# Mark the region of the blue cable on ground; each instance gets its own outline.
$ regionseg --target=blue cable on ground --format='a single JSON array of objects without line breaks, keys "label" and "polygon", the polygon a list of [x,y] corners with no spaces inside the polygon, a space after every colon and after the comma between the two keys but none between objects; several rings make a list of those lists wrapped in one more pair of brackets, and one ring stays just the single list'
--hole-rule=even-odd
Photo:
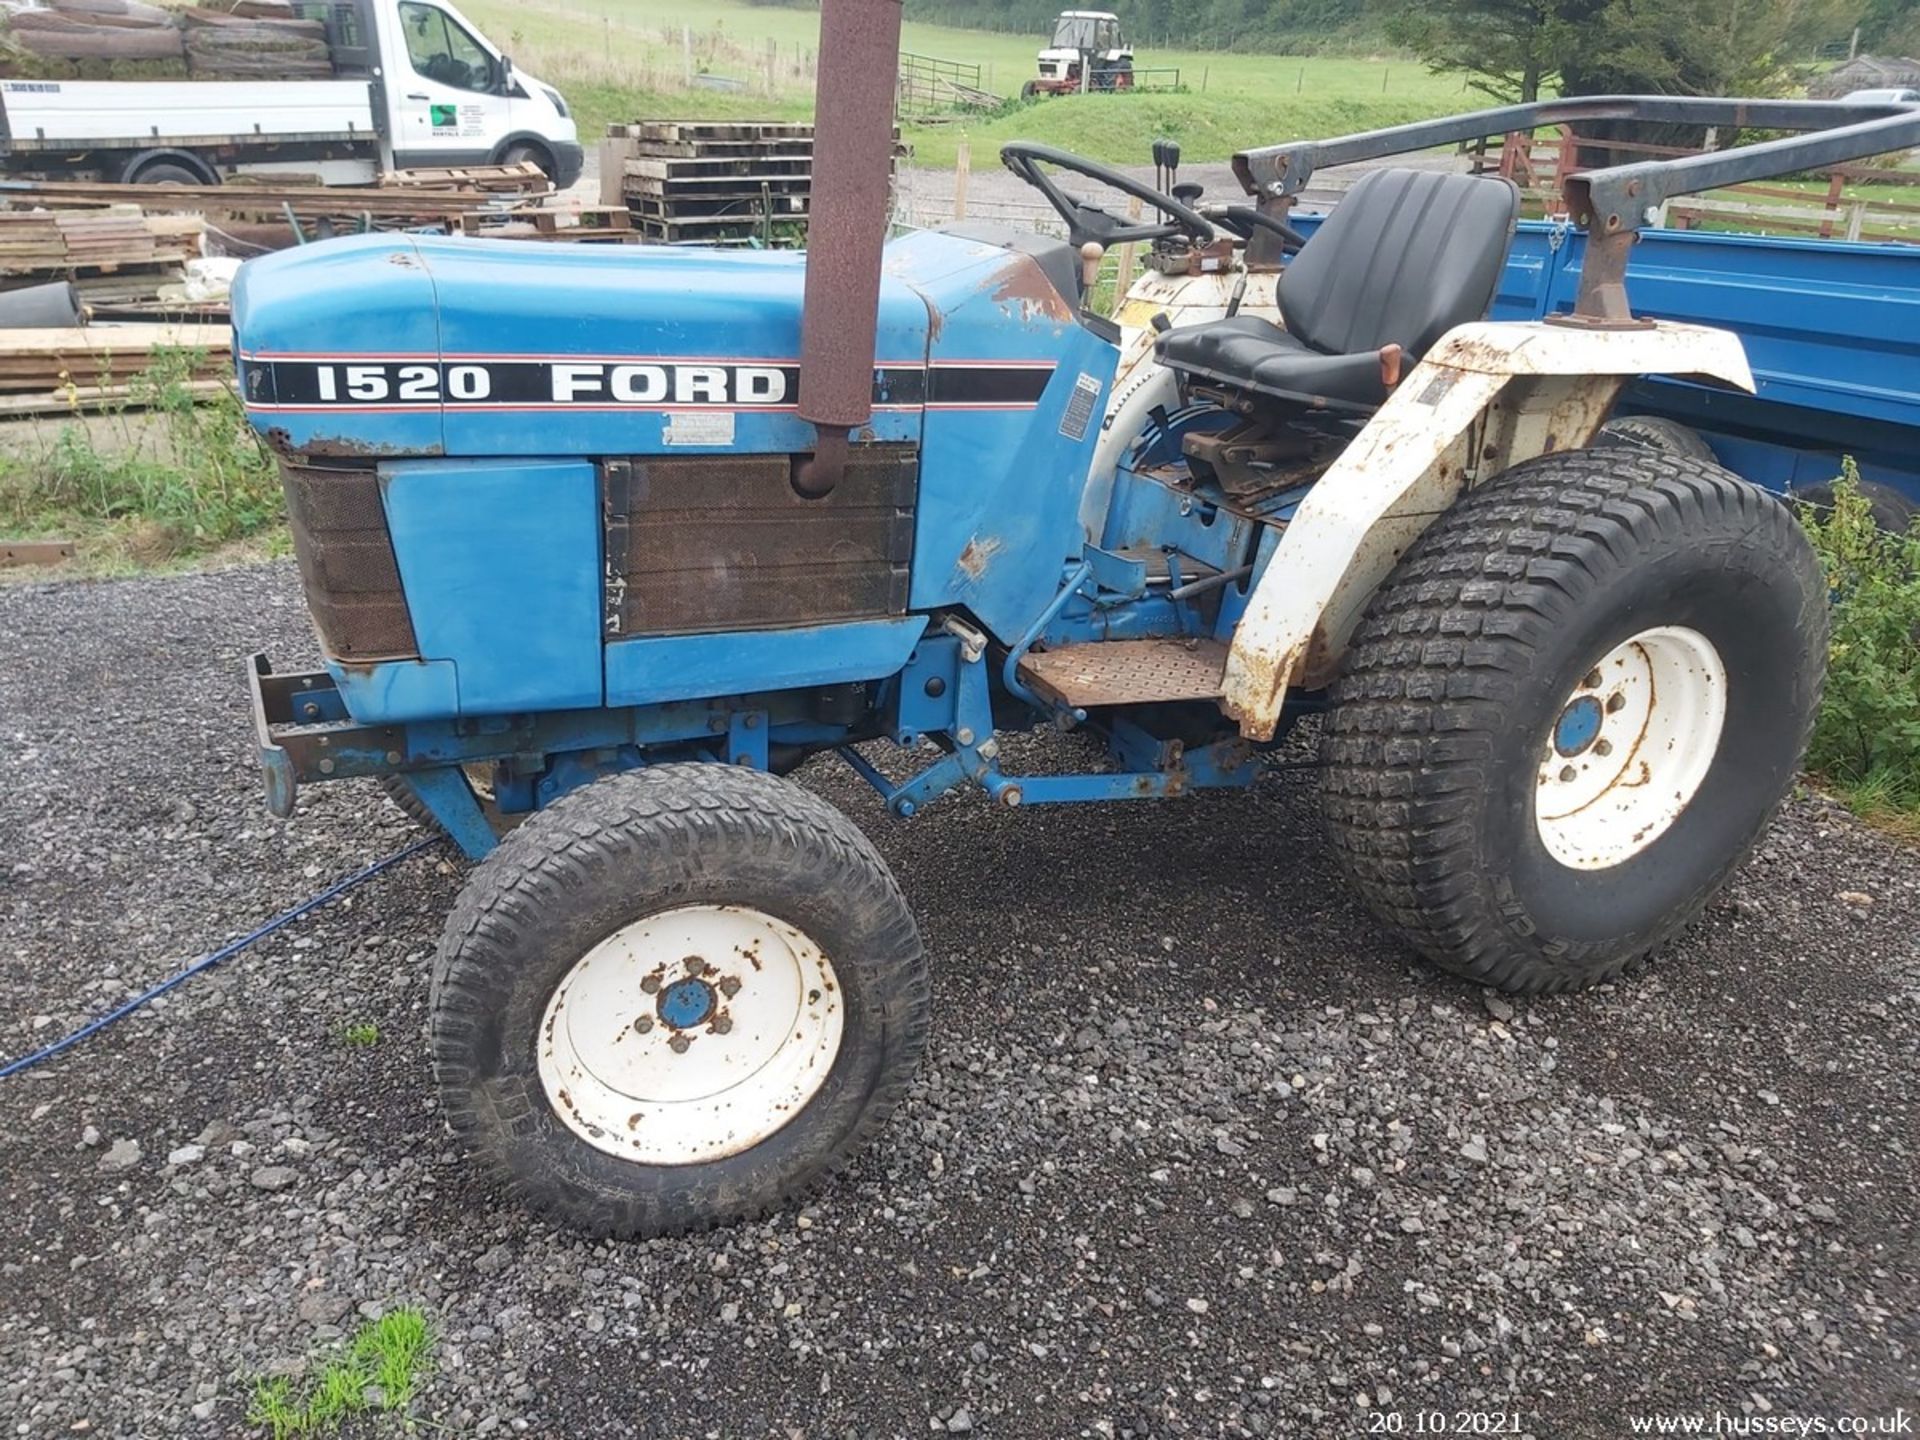
[{"label": "blue cable on ground", "polygon": [[295,907],[270,920],[245,935],[194,962],[176,974],[70,1034],[34,1052],[0,1067],[0,1079],[10,1078],[61,1053],[140,1008],[194,976],[326,904],[365,881],[439,842],[445,837],[434,836],[419,841],[344,878]]}]

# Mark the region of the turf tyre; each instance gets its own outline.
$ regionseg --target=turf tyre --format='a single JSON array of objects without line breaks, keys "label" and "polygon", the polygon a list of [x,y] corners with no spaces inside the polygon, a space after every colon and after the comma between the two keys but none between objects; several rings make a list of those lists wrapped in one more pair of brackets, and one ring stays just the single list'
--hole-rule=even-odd
[{"label": "turf tyre", "polygon": [[[1322,792],[1333,850],[1359,896],[1382,921],[1433,962],[1464,977],[1514,993],[1566,992],[1611,979],[1689,922],[1750,849],[1793,781],[1818,709],[1828,623],[1825,586],[1813,550],[1781,502],[1712,464],[1657,452],[1604,448],[1553,455],[1522,464],[1457,502],[1412,546],[1371,602],[1346,655],[1322,743]],[[1618,865],[1573,869],[1549,854],[1533,799],[1561,708],[1602,656],[1648,626],[1683,626],[1710,639],[1725,668],[1724,716],[1705,776],[1668,826]]]},{"label": "turf tyre", "polygon": [[[594,782],[528,819],[474,870],[448,921],[437,960],[431,1022],[434,1072],[445,1116],[462,1145],[530,1209],[590,1235],[613,1237],[661,1236],[753,1218],[794,1199],[845,1167],[883,1125],[910,1085],[927,1033],[930,977],[915,923],[880,855],[846,816],[793,783],[760,772],[708,763],[653,767]],[[844,1029],[827,1077],[804,1107],[763,1141],[724,1158],[687,1164],[641,1165],[594,1147],[563,1122],[538,1075],[538,1032],[554,991],[584,954],[614,931],[677,906],[748,905],[800,928],[830,956],[844,1004]]]},{"label": "turf tyre", "polygon": [[1613,417],[1603,426],[1596,443],[1601,448],[1619,448],[1649,450],[1712,463],[1716,462],[1714,453],[1697,431],[1678,422],[1655,416],[1628,415]]}]

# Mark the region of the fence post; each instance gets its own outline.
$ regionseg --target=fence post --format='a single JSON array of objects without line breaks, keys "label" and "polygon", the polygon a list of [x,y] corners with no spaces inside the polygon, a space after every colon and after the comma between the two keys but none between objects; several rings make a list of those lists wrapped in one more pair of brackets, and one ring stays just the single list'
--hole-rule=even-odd
[{"label": "fence post", "polygon": [[1833,222],[1842,202],[1844,186],[1844,177],[1837,169],[1831,172],[1824,207],[1824,217],[1819,231],[1821,238],[1831,238],[1833,233]]},{"label": "fence post", "polygon": [[1846,235],[1847,242],[1857,243],[1861,241],[1866,212],[1866,201],[1862,199],[1853,201],[1849,208]]},{"label": "fence post", "polygon": [[682,25],[683,86],[691,89],[693,76],[693,49],[690,25]]},{"label": "fence post", "polygon": [[767,43],[765,58],[765,86],[767,95],[772,98],[777,92],[778,49],[777,41],[770,39]]},{"label": "fence post", "polygon": [[1203,65],[1203,71],[1202,82],[1200,88],[1201,93],[1206,93],[1210,71],[1210,65]]},{"label": "fence post", "polygon": [[965,219],[967,214],[967,192],[970,173],[970,143],[964,136],[957,146],[955,165],[952,217],[956,221]]},{"label": "fence post", "polygon": [[[1123,302],[1133,282],[1136,260],[1137,242],[1127,242],[1120,247],[1112,313],[1116,313]],[[1130,196],[1127,213],[1129,220],[1136,223],[1142,218],[1142,200],[1137,196]]]}]

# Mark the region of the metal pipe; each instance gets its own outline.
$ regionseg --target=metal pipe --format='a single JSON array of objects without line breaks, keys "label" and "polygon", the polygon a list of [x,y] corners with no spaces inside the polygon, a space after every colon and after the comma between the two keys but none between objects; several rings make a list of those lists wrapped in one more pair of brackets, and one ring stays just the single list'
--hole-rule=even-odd
[{"label": "metal pipe", "polygon": [[1003,664],[1002,679],[1004,688],[1017,698],[1037,708],[1045,708],[1044,703],[1018,679],[1017,672],[1020,661],[1064,608],[1072,596],[1092,574],[1091,562],[1082,561],[1070,574],[1062,588],[1049,605],[1009,651]]},{"label": "metal pipe", "polygon": [[803,494],[820,495],[833,490],[845,469],[849,433],[871,417],[882,250],[886,241],[902,0],[824,0],[821,15],[807,257],[797,413],[819,431],[815,452],[796,470],[795,485]]}]

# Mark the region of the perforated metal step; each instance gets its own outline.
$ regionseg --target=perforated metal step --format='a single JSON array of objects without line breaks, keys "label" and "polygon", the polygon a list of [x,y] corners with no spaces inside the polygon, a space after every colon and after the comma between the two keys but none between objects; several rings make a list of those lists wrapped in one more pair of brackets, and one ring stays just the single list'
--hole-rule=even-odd
[{"label": "perforated metal step", "polygon": [[1223,692],[1223,678],[1228,646],[1211,639],[1161,638],[1102,642],[1063,647],[1026,656],[1017,669],[1022,680],[1039,695],[1062,705],[1084,708],[1173,701],[1218,699]]}]

